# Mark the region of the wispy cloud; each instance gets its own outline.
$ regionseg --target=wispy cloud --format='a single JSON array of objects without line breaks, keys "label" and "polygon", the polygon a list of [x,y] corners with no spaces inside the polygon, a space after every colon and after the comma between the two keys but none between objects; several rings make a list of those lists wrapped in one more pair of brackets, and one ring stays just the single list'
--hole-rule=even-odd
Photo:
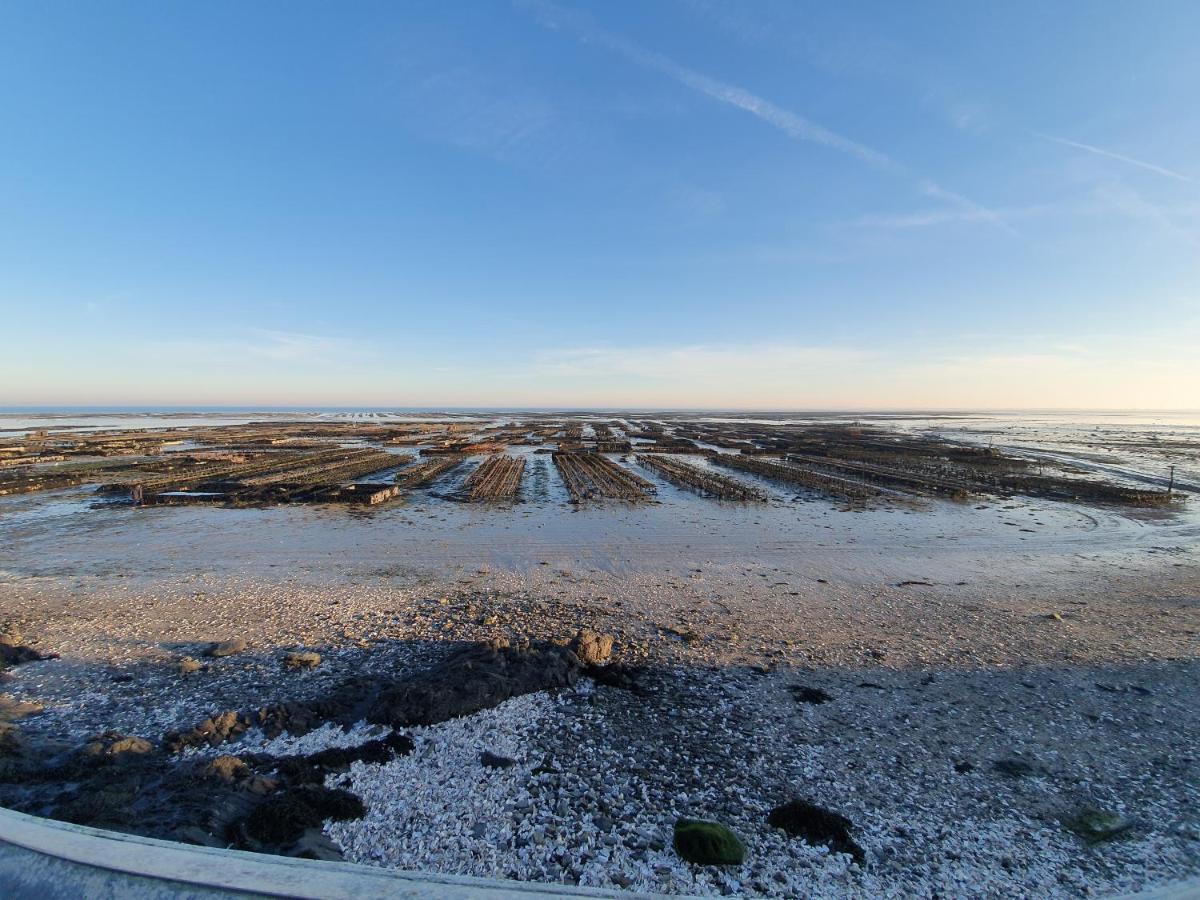
[{"label": "wispy cloud", "polygon": [[897,230],[926,228],[942,225],[976,223],[993,224],[998,220],[1007,227],[1012,220],[1023,219],[1047,213],[1053,213],[1058,207],[1052,204],[1040,204],[1018,207],[974,210],[960,206],[954,207],[948,206],[895,214],[879,213],[867,214],[837,227]]},{"label": "wispy cloud", "polygon": [[683,384],[708,382],[719,372],[724,377],[737,377],[769,375],[785,379],[813,371],[860,363],[871,355],[865,351],[848,348],[777,343],[759,344],[710,344],[619,347],[579,347],[552,349],[540,353],[535,360],[534,373],[540,377],[567,378],[615,378],[632,377],[640,379],[667,380]]},{"label": "wispy cloud", "polygon": [[1033,132],[1036,136],[1048,141],[1127,164],[1170,178],[1192,184],[1197,183],[1196,179],[1174,170],[1099,147],[1039,132]]},{"label": "wispy cloud", "polygon": [[742,109],[796,139],[822,145],[854,157],[868,164],[886,169],[895,168],[895,163],[884,154],[842,135],[739,87],[731,85],[682,65],[662,54],[649,50],[622,36],[597,26],[589,15],[561,7],[546,0],[517,0],[517,5],[534,13],[539,23],[550,29],[568,31],[586,43],[591,43],[613,52],[640,66],[660,72],[687,87],[720,102]]},{"label": "wispy cloud", "polygon": [[364,355],[368,350],[358,342],[345,338],[288,331],[250,328],[229,337],[213,338],[189,338],[159,342],[149,345],[154,354],[168,357],[179,365],[219,366],[331,366]]},{"label": "wispy cloud", "polygon": [[[829,129],[810,119],[738,86],[720,80],[683,65],[660,53],[647,49],[620,35],[599,27],[589,15],[561,7],[549,0],[515,0],[517,6],[531,11],[543,27],[571,33],[580,40],[604,48],[640,66],[660,73],[698,93],[746,112],[795,140],[815,144],[846,155],[878,170],[915,179],[917,188],[923,193],[986,216],[988,212],[986,208],[925,178],[917,178],[905,167],[885,153]],[[998,216],[986,220],[1006,231],[1012,231]]]}]

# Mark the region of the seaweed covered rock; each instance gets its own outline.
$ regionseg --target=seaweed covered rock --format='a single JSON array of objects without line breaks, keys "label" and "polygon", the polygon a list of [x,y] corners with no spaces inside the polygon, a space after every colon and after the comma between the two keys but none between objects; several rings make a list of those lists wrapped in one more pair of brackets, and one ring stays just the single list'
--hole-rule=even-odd
[{"label": "seaweed covered rock", "polygon": [[680,818],[675,823],[673,844],[678,855],[686,861],[700,865],[740,865],[745,859],[746,849],[741,840],[728,827],[716,822]]},{"label": "seaweed covered rock", "polygon": [[367,721],[399,727],[434,724],[489,708],[514,697],[538,691],[570,687],[578,678],[581,664],[575,653],[565,647],[549,644],[518,647],[473,644],[455,652],[442,663],[413,678],[381,691],[368,710]]},{"label": "seaweed covered rock", "polygon": [[151,753],[154,748],[151,742],[141,737],[125,735],[114,730],[92,737],[84,747],[82,752],[85,757],[96,758],[113,758],[129,754],[140,755]]},{"label": "seaweed covered rock", "polygon": [[43,654],[31,647],[20,644],[18,638],[14,640],[9,635],[4,640],[0,640],[0,669],[29,662],[59,658],[54,654]]},{"label": "seaweed covered rock", "polygon": [[347,791],[315,785],[302,785],[262,801],[240,824],[239,829],[243,837],[260,845],[279,846],[293,843],[300,839],[308,829],[319,828],[325,820],[343,821],[362,817],[366,811],[360,798]]},{"label": "seaweed covered rock", "polygon": [[793,837],[798,837],[810,844],[824,845],[837,852],[850,854],[857,862],[862,863],[866,855],[851,836],[852,822],[845,816],[803,800],[796,799],[773,808],[768,817],[768,824],[783,830]]},{"label": "seaweed covered rock", "polygon": [[278,775],[294,785],[305,784],[323,784],[328,773],[346,771],[354,761],[372,764],[381,764],[412,752],[414,744],[411,738],[401,733],[394,733],[384,738],[349,747],[333,747],[312,754],[282,757],[274,759],[267,757],[255,761],[273,766]]},{"label": "seaweed covered rock", "polygon": [[207,718],[190,730],[169,732],[164,738],[164,744],[169,751],[178,752],[188,747],[207,746],[215,747],[227,741],[241,736],[250,726],[250,719],[230,709],[213,717]]},{"label": "seaweed covered rock", "polygon": [[1091,806],[1087,806],[1063,820],[1064,827],[1084,840],[1088,845],[1115,839],[1124,835],[1132,829],[1132,823],[1117,813]]}]

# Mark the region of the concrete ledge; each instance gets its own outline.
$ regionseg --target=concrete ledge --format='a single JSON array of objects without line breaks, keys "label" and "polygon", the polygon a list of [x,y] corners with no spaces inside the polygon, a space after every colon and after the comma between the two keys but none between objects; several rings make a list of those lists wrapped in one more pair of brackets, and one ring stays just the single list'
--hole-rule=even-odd
[{"label": "concrete ledge", "polygon": [[[356,864],[305,860],[194,846],[68,824],[0,809],[0,896],[6,900],[162,900],[216,900],[220,898],[288,897],[309,900],[378,900],[400,898],[463,900],[510,900],[545,897],[584,897],[629,900],[664,896],[564,886],[380,869]],[[1200,900],[1200,879],[1193,879],[1122,897],[1118,900]]]},{"label": "concrete ledge", "polygon": [[654,896],[567,886],[484,879],[382,869],[348,863],[315,861],[193,846],[47,820],[7,810],[0,810],[0,895],[7,900],[49,900],[175,898],[283,897],[319,900],[381,900],[385,898],[448,898],[452,900],[507,900],[511,898],[562,897],[625,898]]}]

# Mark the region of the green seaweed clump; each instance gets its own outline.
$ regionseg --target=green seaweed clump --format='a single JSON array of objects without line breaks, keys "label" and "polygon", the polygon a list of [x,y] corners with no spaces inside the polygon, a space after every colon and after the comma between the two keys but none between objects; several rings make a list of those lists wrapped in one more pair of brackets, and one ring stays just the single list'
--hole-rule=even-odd
[{"label": "green seaweed clump", "polygon": [[1074,815],[1063,820],[1064,827],[1077,835],[1090,845],[1118,838],[1130,830],[1133,824],[1116,813],[1090,806],[1082,809]]},{"label": "green seaweed clump", "polygon": [[676,821],[674,828],[674,847],[679,856],[689,862],[701,865],[739,865],[745,860],[746,848],[736,834],[720,823],[681,818]]}]

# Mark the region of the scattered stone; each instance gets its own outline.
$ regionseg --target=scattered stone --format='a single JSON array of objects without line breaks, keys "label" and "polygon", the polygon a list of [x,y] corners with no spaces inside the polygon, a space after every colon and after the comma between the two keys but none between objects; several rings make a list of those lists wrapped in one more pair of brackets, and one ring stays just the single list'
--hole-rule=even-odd
[{"label": "scattered stone", "polygon": [[226,657],[244,652],[247,648],[247,642],[243,639],[239,638],[235,638],[214,643],[208,648],[207,653],[210,657],[219,658]]},{"label": "scattered stone", "polygon": [[1097,807],[1088,806],[1083,808],[1073,815],[1063,820],[1064,827],[1084,840],[1088,845],[1115,839],[1125,835],[1132,827],[1132,823],[1116,813],[1101,809]]},{"label": "scattered stone", "polygon": [[484,767],[491,768],[510,768],[516,764],[516,760],[511,758],[498,755],[489,751],[485,751],[480,754],[479,760]]},{"label": "scattered stone", "polygon": [[614,637],[610,634],[603,634],[587,629],[581,629],[571,643],[570,648],[585,665],[599,665],[605,663],[611,655],[614,643]]},{"label": "scattered stone", "polygon": [[796,799],[773,808],[768,817],[768,824],[783,830],[793,837],[799,837],[807,843],[825,845],[836,852],[848,854],[861,865],[865,858],[864,852],[851,836],[852,822],[845,816],[803,800]]},{"label": "scattered stone", "polygon": [[319,653],[308,651],[296,651],[287,653],[284,659],[284,664],[289,668],[295,669],[308,668],[314,668],[320,665],[322,659]]},{"label": "scattered stone", "polygon": [[686,861],[700,865],[740,865],[745,859],[746,849],[741,840],[728,827],[716,822],[680,818],[675,823],[673,844],[678,855]]}]

